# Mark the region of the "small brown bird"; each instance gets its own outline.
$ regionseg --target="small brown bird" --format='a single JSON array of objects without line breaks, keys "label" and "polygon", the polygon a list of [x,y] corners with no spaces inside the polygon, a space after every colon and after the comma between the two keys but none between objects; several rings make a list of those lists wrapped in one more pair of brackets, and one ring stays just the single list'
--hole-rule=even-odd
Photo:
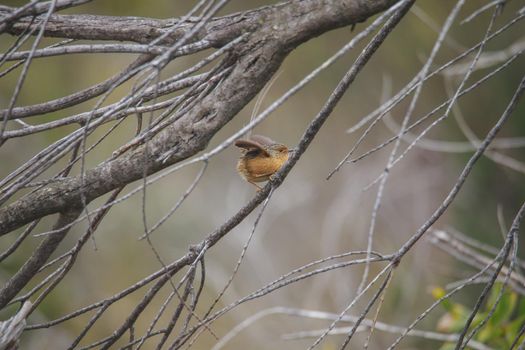
[{"label": "small brown bird", "polygon": [[277,143],[269,138],[261,135],[254,135],[247,139],[240,139],[235,142],[235,146],[241,148],[243,153],[237,164],[237,169],[239,173],[245,180],[254,185],[261,191],[261,187],[255,183],[269,180],[273,174],[277,172],[287,160],[289,156],[289,150],[287,146]]}]

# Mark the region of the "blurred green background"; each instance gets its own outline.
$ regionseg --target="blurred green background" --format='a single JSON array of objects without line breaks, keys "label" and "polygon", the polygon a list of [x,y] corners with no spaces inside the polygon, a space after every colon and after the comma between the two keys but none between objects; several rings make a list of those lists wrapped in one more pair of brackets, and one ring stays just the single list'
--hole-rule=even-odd
[{"label": "blurred green background", "polygon": [[[341,170],[327,182],[326,177],[359,138],[360,132],[349,134],[345,131],[379,106],[388,80],[393,95],[419,72],[437,37],[435,27],[439,28],[454,5],[454,1],[417,1],[417,8],[406,16],[360,74],[312,144],[268,204],[239,272],[220,304],[225,306],[297,267],[317,259],[349,251],[365,249],[377,187],[362,190],[381,173],[387,161],[391,146]],[[161,267],[147,243],[137,239],[143,234],[142,197],[139,193],[112,209],[95,234],[96,247],[87,244],[71,272],[30,318],[30,323],[45,322],[116,293]],[[471,153],[443,153],[415,147],[391,172],[377,220],[373,249],[387,254],[395,251],[423,224],[447,195]],[[202,181],[170,220],[155,232],[151,239],[166,263],[175,260],[243,206],[254,194],[254,188],[236,175],[235,166],[239,153],[233,146],[212,159]],[[508,226],[525,196],[525,182],[522,174],[482,157],[449,211],[435,225],[436,229],[452,227],[483,242],[500,248],[502,240],[496,213],[501,205]],[[421,241],[403,260],[386,295],[379,321],[405,327],[432,302],[431,287],[469,277],[474,271],[425,241]],[[78,55],[34,59],[16,106],[33,104],[64,96],[112,76],[136,58],[125,54]],[[240,306],[212,325],[219,337],[245,318],[269,307],[284,306],[340,313],[355,294],[363,269],[352,267],[321,274]],[[320,75],[253,131],[293,147],[345,72],[363,48],[362,44]],[[521,56],[507,68],[458,102],[463,116],[479,138],[483,138],[503,112],[525,71],[525,60]],[[263,102],[263,109],[340,48],[372,20],[355,27],[339,29],[315,38],[292,52],[281,67],[282,72]],[[283,316],[268,316],[248,328],[228,344],[226,349],[302,349],[310,345],[314,339],[281,340],[281,334],[326,327],[330,322]],[[257,210],[207,254],[207,281],[199,312],[203,312],[228,280],[257,215]],[[194,3],[189,1],[100,0],[62,12],[71,13],[168,18],[184,15]],[[174,173],[148,188],[146,210],[150,226],[175,204],[199,171],[199,165]],[[71,126],[9,141],[0,148],[0,178],[4,177],[41,149],[77,128]],[[433,67],[440,66],[483,38],[492,10],[461,26],[456,21]],[[26,332],[22,348],[63,348],[72,341],[92,315],[85,315],[49,329]],[[86,343],[103,337],[118,326],[145,292],[144,288],[114,305],[86,337]],[[136,121],[131,117],[85,159],[90,168],[107,158],[115,148],[127,142],[135,133]],[[447,98],[444,76],[437,76],[426,84],[411,120],[421,117]],[[6,281],[26,259],[41,239],[31,238],[0,267],[0,281]],[[499,52],[524,39],[525,25],[520,22],[487,45],[487,51]],[[428,133],[428,138],[446,141],[465,141],[465,137],[452,116]],[[525,105],[522,101],[499,136],[520,137],[525,135]],[[214,137],[209,147],[214,147],[249,121],[254,101]],[[97,98],[65,111],[25,119],[33,125],[89,110],[97,103]],[[393,135],[381,122],[358,149],[359,155]],[[21,68],[0,79],[0,104],[7,107]],[[220,11],[223,15],[277,2],[233,0]],[[162,73],[163,79],[192,64],[201,54],[178,59]],[[497,29],[514,17],[522,3],[510,1],[495,23]],[[397,336],[377,331],[373,334],[371,349],[386,348]],[[402,349],[437,348],[439,343],[410,338],[402,343]],[[71,247],[86,227],[84,222],[69,233],[56,257]],[[139,320],[138,326],[146,328],[164,299],[159,297]],[[470,304],[481,288],[469,287],[455,299]],[[210,348],[216,340],[206,331],[194,346],[199,349]],[[391,116],[400,124],[409,103],[405,102],[394,109]],[[460,21],[477,9],[481,2],[468,2],[461,11]],[[323,343],[324,349],[334,349],[344,338],[335,335]],[[5,51],[16,39],[4,33],[0,38],[0,50]],[[438,311],[417,328],[434,330]],[[525,161],[523,149],[503,151],[519,161]],[[494,66],[474,72],[470,84],[488,73]],[[115,101],[128,91],[130,84],[114,93],[107,102]],[[39,232],[47,231],[54,219],[47,218],[37,227]],[[112,124],[107,125],[88,138],[94,143]],[[2,237],[1,247],[8,247],[17,235]],[[88,206],[93,210],[106,200],[102,197]],[[366,337],[366,331],[352,341],[360,345]],[[3,1],[3,5],[20,6],[21,1]],[[42,46],[58,40],[44,38]],[[454,88],[459,82],[456,76],[450,80]],[[349,313],[359,315],[361,305]],[[15,124],[8,124],[8,131],[19,127]],[[380,266],[372,265],[373,274]],[[170,293],[167,286],[161,295]]]}]

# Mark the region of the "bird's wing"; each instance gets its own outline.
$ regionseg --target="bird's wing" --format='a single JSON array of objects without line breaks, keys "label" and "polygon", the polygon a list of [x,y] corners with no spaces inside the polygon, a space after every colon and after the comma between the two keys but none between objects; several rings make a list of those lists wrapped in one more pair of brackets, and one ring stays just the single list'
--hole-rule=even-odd
[{"label": "bird's wing", "polygon": [[246,153],[253,153],[254,156],[260,153],[264,154],[265,156],[269,157],[270,155],[264,148],[261,144],[256,141],[252,140],[244,139],[240,139],[236,141],[235,142],[235,146],[244,149]]}]

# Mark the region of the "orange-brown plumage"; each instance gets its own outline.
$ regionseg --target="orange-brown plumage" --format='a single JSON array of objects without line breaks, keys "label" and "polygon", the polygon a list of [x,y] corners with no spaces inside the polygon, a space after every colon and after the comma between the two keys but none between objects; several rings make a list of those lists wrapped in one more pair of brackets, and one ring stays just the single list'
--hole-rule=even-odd
[{"label": "orange-brown plumage", "polygon": [[247,181],[251,183],[259,189],[261,188],[255,183],[269,180],[271,176],[277,172],[287,160],[289,155],[289,151],[287,147],[261,135],[254,135],[248,139],[241,139],[236,141],[235,145],[242,149],[243,154],[239,160],[237,165],[237,169],[240,175]]}]

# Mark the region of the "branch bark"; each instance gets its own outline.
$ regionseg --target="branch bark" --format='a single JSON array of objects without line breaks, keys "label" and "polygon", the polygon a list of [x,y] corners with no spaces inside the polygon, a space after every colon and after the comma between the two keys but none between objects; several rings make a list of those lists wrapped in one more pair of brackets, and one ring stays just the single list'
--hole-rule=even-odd
[{"label": "branch bark", "polygon": [[[333,28],[361,22],[397,1],[393,0],[348,0],[342,1],[326,0],[316,1],[291,1],[213,19],[198,33],[189,42],[206,40],[211,43],[211,47],[220,47],[245,32],[255,32],[264,27],[270,27],[270,23],[291,28],[286,20],[293,18],[307,20],[318,20],[320,13],[338,15],[331,18],[326,17],[328,27],[324,28],[313,23],[322,32]],[[174,25],[179,24],[179,28],[166,36],[161,44],[173,44],[194,26],[201,18],[192,17],[181,23],[179,18],[165,19],[157,19],[142,17],[122,16],[76,15],[52,15],[47,24],[44,35],[50,37],[85,40],[110,40],[129,41],[147,44],[153,40],[169,32]],[[17,35],[38,25],[39,17],[33,22],[29,16],[10,25],[5,31],[11,34]],[[8,6],[0,6],[0,17],[8,16],[16,10]],[[342,12],[336,14],[337,9]]]},{"label": "branch bark", "polygon": [[[306,41],[330,30],[361,22],[392,5],[396,0],[314,0],[300,1],[296,0],[251,11],[246,17],[240,14],[219,18],[210,22],[196,39],[205,38],[216,41],[220,45],[248,30],[248,38],[234,47],[226,59],[233,67],[231,73],[197,105],[192,108],[182,117],[153,137],[147,144],[116,159],[103,162],[96,167],[86,171],[83,181],[80,176],[70,177],[36,191],[21,198],[0,210],[0,235],[3,235],[36,219],[74,207],[80,207],[84,194],[87,203],[106,193],[143,177],[145,168],[148,175],[191,156],[204,149],[214,134],[236,115],[260,90],[275,72],[289,52]],[[152,23],[162,24],[167,22],[130,19],[115,23],[114,19],[106,17],[53,15],[44,35],[72,38],[97,39],[106,38],[147,42],[158,36],[161,32],[153,30]],[[29,24],[23,21],[14,24],[6,30],[11,33],[17,33]],[[95,28],[90,32],[85,29],[75,30],[84,27],[78,22],[79,18],[87,21]],[[159,161],[159,156],[171,150],[171,156],[164,162]],[[182,34],[175,32],[172,41]]]}]

